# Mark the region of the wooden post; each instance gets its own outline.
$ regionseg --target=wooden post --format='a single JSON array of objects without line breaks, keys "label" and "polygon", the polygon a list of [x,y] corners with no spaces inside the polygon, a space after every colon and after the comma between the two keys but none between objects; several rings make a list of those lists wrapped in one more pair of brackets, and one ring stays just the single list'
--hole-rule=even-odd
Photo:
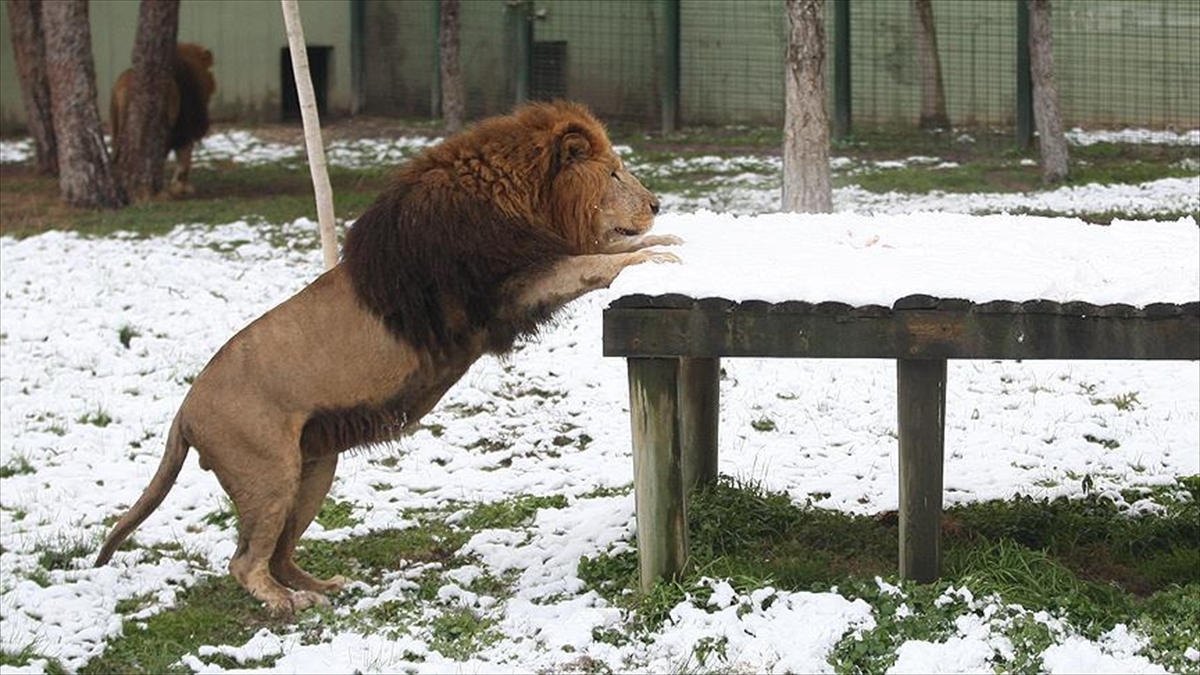
[{"label": "wooden post", "polygon": [[897,397],[899,444],[899,570],[901,577],[924,583],[935,581],[939,576],[941,568],[941,548],[940,531],[942,506],[945,405],[946,397],[947,363],[946,359],[898,359],[897,364]]},{"label": "wooden post", "polygon": [[305,40],[297,0],[281,0],[293,70],[301,111],[311,178],[313,183],[324,264],[326,269],[331,269],[337,264],[338,252],[331,187],[322,139],[318,112],[310,73]]},{"label": "wooden post", "polygon": [[720,358],[680,358],[679,402],[680,432],[684,489],[689,490],[698,486],[715,484],[718,472],[719,382]]},{"label": "wooden post", "polygon": [[647,592],[658,579],[672,577],[683,571],[688,551],[686,511],[679,429],[678,400],[680,361],[674,358],[628,358],[628,365],[633,446],[635,499],[641,588]]}]

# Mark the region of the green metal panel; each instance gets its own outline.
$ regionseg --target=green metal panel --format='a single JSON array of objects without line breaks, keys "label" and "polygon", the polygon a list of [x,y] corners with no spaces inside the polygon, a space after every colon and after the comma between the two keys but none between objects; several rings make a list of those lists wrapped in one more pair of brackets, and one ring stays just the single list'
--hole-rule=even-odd
[{"label": "green metal panel", "polygon": [[684,124],[782,124],[784,56],[786,23],[783,0],[680,0],[681,119]]},{"label": "green metal panel", "polygon": [[412,0],[405,2],[367,2],[364,8],[364,86],[365,111],[374,114],[400,114],[412,116],[428,116],[434,76],[437,66],[437,35],[436,26],[437,0]]}]

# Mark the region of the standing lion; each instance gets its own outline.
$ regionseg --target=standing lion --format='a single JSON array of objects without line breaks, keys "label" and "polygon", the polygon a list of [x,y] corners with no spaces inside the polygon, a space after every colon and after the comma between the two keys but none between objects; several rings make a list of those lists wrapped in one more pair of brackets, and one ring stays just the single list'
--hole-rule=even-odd
[{"label": "standing lion", "polygon": [[341,589],[345,578],[318,579],[301,570],[292,559],[297,542],[316,515],[332,483],[340,451],[382,442],[407,433],[482,354],[506,354],[517,340],[532,334],[568,302],[594,289],[607,287],[625,267],[646,262],[678,262],[676,255],[647,247],[680,243],[677,237],[648,235],[660,203],[622,164],[600,123],[580,104],[558,102],[528,104],[509,115],[489,119],[423,152],[399,169],[393,183],[349,229],[341,262],[304,289],[248,325],[220,349],[195,380],[169,430],[164,457],[145,492],[115,526],[95,561],[104,565],[130,533],[160,504],[179,473],[189,448],[196,448],[202,468],[213,471],[238,511],[238,544],[228,568],[239,583],[275,613],[287,613],[327,601],[324,594]]},{"label": "standing lion", "polygon": [[[211,70],[214,60],[212,52],[199,44],[182,43],[177,45],[172,79],[168,91],[162,93],[167,97],[167,122],[170,127],[167,152],[175,151],[176,163],[169,189],[173,194],[191,194],[194,190],[189,180],[194,145],[206,135],[209,129],[208,106],[217,86]],[[110,105],[114,161],[119,147],[117,140],[128,107],[133,73],[131,69],[120,74],[113,87]]]}]

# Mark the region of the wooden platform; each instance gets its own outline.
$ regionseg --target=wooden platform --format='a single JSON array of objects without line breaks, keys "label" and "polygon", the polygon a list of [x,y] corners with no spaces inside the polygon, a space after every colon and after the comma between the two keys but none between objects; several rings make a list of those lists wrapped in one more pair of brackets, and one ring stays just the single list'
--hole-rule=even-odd
[{"label": "wooden platform", "polygon": [[603,354],[628,358],[638,546],[642,588],[647,589],[657,579],[678,574],[687,564],[686,488],[717,478],[720,357],[835,358],[884,358],[897,360],[897,407],[899,446],[900,575],[926,583],[939,577],[947,359],[1033,359],[1200,360],[1200,302],[1151,304],[1144,307],[1036,300],[977,303],[919,295],[903,297],[891,306],[795,301],[775,303],[669,295],[627,295],[616,300],[604,311]]}]

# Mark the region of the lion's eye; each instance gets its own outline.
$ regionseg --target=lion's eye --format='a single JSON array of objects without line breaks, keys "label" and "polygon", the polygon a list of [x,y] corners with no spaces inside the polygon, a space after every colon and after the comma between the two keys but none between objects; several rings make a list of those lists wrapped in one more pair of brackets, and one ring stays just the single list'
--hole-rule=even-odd
[{"label": "lion's eye", "polygon": [[611,177],[612,177],[620,182],[620,179],[617,171],[613,170],[611,173]]}]

